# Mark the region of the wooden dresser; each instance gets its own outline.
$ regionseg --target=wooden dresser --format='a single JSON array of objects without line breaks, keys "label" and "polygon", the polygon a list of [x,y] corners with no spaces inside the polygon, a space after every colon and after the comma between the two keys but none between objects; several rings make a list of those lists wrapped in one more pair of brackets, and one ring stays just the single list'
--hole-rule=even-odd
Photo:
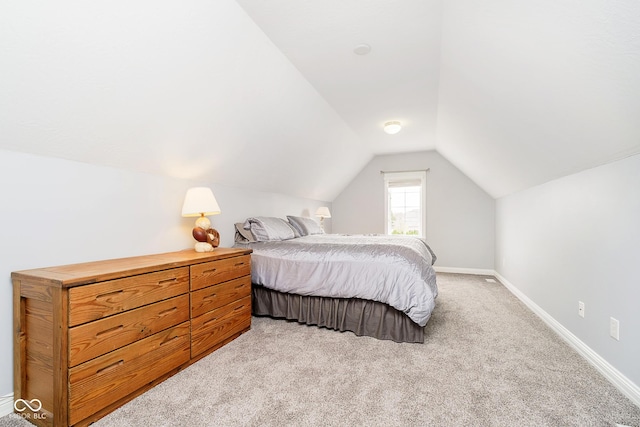
[{"label": "wooden dresser", "polygon": [[217,248],[214,252],[198,253],[193,250],[21,271],[12,273],[14,292],[14,400],[24,399],[15,405],[24,411],[19,413],[32,423],[43,426],[86,425],[98,419],[192,363],[249,330],[251,322],[251,302],[250,249]]}]

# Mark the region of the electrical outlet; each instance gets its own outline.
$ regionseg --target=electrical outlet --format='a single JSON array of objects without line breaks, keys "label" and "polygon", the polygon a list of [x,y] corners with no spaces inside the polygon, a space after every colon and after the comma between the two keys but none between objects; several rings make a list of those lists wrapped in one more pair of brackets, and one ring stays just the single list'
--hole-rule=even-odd
[{"label": "electrical outlet", "polygon": [[579,316],[583,318],[585,317],[585,306],[584,302],[580,301],[579,300],[579,305],[578,312]]},{"label": "electrical outlet", "polygon": [[619,341],[619,322],[616,318],[610,317],[610,333],[611,337]]}]

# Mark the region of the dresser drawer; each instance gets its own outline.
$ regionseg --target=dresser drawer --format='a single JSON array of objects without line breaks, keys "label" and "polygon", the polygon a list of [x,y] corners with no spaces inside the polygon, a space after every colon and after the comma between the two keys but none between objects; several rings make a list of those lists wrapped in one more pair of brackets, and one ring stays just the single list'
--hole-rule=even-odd
[{"label": "dresser drawer", "polygon": [[189,289],[189,267],[183,267],[144,274],[83,286],[69,288],[69,325],[73,326],[105,317],[161,300],[187,293]]},{"label": "dresser drawer", "polygon": [[251,280],[250,275],[209,287],[191,293],[191,317],[194,318],[214,309],[218,308],[250,295],[251,291]]},{"label": "dresser drawer", "polygon": [[69,369],[69,426],[79,422],[101,409],[130,394],[161,376],[189,361],[189,322],[184,322],[176,327],[163,331],[98,358]]},{"label": "dresser drawer", "polygon": [[74,327],[69,330],[69,366],[74,366],[173,326],[183,322],[189,320],[189,294],[179,296],[102,319]]},{"label": "dresser drawer", "polygon": [[208,312],[196,318],[192,319],[191,356],[194,357],[208,349],[222,342],[235,334],[243,331],[249,328],[251,323],[251,295],[222,307]]},{"label": "dresser drawer", "polygon": [[191,290],[198,290],[216,284],[251,274],[250,263],[250,255],[246,255],[193,265],[191,267]]}]

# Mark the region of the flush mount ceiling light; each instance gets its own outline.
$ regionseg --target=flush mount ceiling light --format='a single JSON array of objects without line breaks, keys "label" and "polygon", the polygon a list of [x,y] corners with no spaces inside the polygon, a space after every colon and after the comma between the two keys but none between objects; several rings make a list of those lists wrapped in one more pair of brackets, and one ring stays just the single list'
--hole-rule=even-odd
[{"label": "flush mount ceiling light", "polygon": [[401,123],[398,121],[389,121],[384,124],[384,131],[388,134],[394,134],[398,133],[401,129]]},{"label": "flush mount ceiling light", "polygon": [[365,55],[371,52],[371,46],[367,44],[359,44],[353,50],[355,54],[360,55]]}]

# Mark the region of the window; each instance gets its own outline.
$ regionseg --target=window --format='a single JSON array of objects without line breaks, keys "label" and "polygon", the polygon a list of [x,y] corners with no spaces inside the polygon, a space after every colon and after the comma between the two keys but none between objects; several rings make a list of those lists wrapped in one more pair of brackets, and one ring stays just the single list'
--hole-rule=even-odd
[{"label": "window", "polygon": [[426,237],[426,170],[424,171],[398,172],[384,172],[385,198],[385,234],[391,234],[414,235],[422,237]]}]

